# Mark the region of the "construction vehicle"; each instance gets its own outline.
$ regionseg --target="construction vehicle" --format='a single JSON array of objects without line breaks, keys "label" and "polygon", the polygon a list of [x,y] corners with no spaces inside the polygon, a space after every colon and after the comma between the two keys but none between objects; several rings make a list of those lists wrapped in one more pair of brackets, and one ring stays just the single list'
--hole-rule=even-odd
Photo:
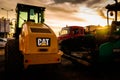
[{"label": "construction vehicle", "polygon": [[[65,50],[68,51],[66,50],[68,48],[68,50],[70,50],[73,49],[72,47],[74,47],[76,45],[77,46],[78,45],[70,42],[73,42],[73,41],[70,41],[74,39],[74,40],[78,40],[74,38],[77,38],[77,37],[82,37],[80,38],[81,40],[81,41],[84,35],[84,28],[80,26],[67,26],[67,27],[63,27],[62,30],[60,31],[60,33],[59,33],[59,37],[58,36],[59,45],[61,50],[64,51]],[[74,41],[75,43],[76,41]],[[76,49],[75,47],[74,49]],[[71,44],[70,43],[71,43]],[[69,49],[70,48],[70,49]]]},{"label": "construction vehicle", "polygon": [[44,23],[44,15],[45,7],[42,7],[25,4],[18,3],[16,7],[17,18],[15,30],[14,39],[9,39],[6,44],[5,49],[5,67],[6,71],[11,72],[18,72],[21,70],[26,69],[31,66],[38,65],[56,65],[61,63],[61,54],[58,48],[58,41],[56,35],[52,29],[48,25]]},{"label": "construction vehicle", "polygon": [[[119,15],[120,9],[120,2],[119,2],[116,0],[115,1],[115,3],[113,4],[109,4],[106,6],[107,12],[107,21],[109,29],[109,41],[100,45],[99,50],[99,60],[102,64],[102,62],[106,64],[106,63],[110,63],[111,65],[111,62],[116,63],[120,63],[120,19]],[[109,24],[111,17],[110,19],[109,14],[110,12],[110,16],[114,16],[114,18],[110,26]]]},{"label": "construction vehicle", "polygon": [[[119,6],[120,8],[120,3],[116,0],[115,1],[115,3],[110,5],[109,3],[105,8],[107,9],[107,23],[110,28],[110,33],[112,33],[112,32],[120,30],[119,24],[120,26],[120,21],[118,20],[119,18],[119,13],[120,9]],[[110,19],[109,14],[110,12],[110,16],[114,16],[114,18],[111,24],[111,26],[109,25]]]},{"label": "construction vehicle", "polygon": [[[90,59],[90,55],[92,55],[92,53],[93,53],[96,46],[95,37],[91,34],[87,32],[85,32],[85,28],[81,26],[65,26],[67,27],[63,27],[60,32],[59,35],[58,39],[59,43],[59,48],[62,52],[63,50],[64,55],[63,53],[64,56],[62,57],[68,56],[73,59],[75,58],[77,57],[78,59],[78,56],[80,61],[81,59],[80,63],[87,65],[89,65],[85,63]],[[73,61],[75,60],[71,60]]]},{"label": "construction vehicle", "polygon": [[[84,27],[80,26],[66,26],[68,27],[63,27],[61,31],[60,30],[60,34],[58,38],[59,42],[60,49],[64,52],[69,53],[67,54],[71,54],[72,51],[81,51],[85,49],[89,49],[90,51],[94,46],[95,48],[94,41],[94,36],[90,35],[86,33],[85,34],[85,30]],[[68,51],[70,52],[65,52]]]}]

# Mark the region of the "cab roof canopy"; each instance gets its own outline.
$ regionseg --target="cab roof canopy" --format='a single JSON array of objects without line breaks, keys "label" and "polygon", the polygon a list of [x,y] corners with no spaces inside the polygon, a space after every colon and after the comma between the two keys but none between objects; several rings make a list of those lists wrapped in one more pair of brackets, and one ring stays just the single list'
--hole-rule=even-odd
[{"label": "cab roof canopy", "polygon": [[120,11],[120,2],[117,3],[109,5],[111,4],[109,4],[104,8],[108,9],[108,11]]},{"label": "cab roof canopy", "polygon": [[38,13],[45,10],[45,7],[42,7],[30,5],[18,3],[16,7],[16,12],[20,11],[24,11],[22,12],[26,11],[24,12],[31,10],[29,9],[34,9],[34,11]]}]

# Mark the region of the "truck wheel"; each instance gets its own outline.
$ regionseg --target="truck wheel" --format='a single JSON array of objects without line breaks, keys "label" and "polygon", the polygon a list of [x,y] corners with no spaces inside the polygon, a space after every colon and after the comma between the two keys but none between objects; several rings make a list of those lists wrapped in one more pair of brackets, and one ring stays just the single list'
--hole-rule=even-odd
[{"label": "truck wheel", "polygon": [[15,40],[13,38],[12,40],[8,40],[8,41],[5,47],[5,70],[8,75],[12,74],[11,75],[13,74],[14,76],[18,73],[22,72],[24,68],[23,65],[23,55],[20,53],[19,48],[19,40]]}]

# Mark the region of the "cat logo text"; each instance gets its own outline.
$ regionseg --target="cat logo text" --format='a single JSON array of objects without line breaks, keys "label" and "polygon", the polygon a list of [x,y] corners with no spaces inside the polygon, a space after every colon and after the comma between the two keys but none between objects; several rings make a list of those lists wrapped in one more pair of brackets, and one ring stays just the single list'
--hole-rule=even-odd
[{"label": "cat logo text", "polygon": [[49,47],[50,45],[50,38],[37,38],[37,46],[40,47]]}]

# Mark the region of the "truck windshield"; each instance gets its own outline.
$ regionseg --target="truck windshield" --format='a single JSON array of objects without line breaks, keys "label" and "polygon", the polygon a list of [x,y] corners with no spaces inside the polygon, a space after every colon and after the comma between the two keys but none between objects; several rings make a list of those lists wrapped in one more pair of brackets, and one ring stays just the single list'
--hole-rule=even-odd
[{"label": "truck windshield", "polygon": [[27,21],[27,17],[28,13],[26,12],[20,12],[19,15],[20,13],[19,22],[19,27],[21,28],[23,23],[25,22],[23,21]]},{"label": "truck windshield", "polygon": [[[30,14],[30,15],[28,14],[28,12],[23,12],[23,11],[20,11],[19,15],[20,17],[19,17],[19,25],[18,26],[20,28],[21,28],[23,23],[28,20],[27,19],[28,19],[28,17],[29,17],[30,20],[34,21],[35,23],[41,23],[41,13],[34,13],[34,14]],[[28,16],[29,15],[29,16]]]},{"label": "truck windshield", "polygon": [[59,35],[62,35],[69,34],[70,30],[70,28],[64,28],[60,31]]}]

